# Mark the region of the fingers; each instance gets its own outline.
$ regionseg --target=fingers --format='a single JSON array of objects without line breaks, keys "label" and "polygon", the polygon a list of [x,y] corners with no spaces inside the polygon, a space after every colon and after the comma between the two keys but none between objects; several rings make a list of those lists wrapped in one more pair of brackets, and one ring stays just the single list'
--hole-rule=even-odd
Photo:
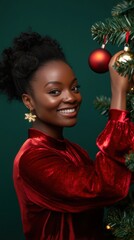
[{"label": "fingers", "polygon": [[120,54],[124,52],[124,50],[122,50],[113,55],[111,59],[110,60],[109,64],[109,68],[113,68],[114,63],[115,63],[117,58]]},{"label": "fingers", "polygon": [[124,93],[128,91],[129,85],[128,76],[124,76],[118,73],[117,70],[116,71],[114,67],[113,67],[115,63],[117,60],[117,59],[120,55],[121,54],[125,51],[122,50],[120,51],[115,54],[114,55],[111,59],[109,64],[109,68],[111,81],[111,86],[112,92]]}]

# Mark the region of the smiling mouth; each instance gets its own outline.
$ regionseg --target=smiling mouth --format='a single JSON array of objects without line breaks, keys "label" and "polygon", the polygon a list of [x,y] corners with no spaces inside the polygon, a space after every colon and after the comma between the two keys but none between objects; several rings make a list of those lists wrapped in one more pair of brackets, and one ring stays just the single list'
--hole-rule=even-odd
[{"label": "smiling mouth", "polygon": [[76,117],[78,110],[78,108],[75,107],[71,108],[61,109],[57,110],[59,113],[60,114],[63,116],[70,117],[68,118],[72,117],[70,118],[75,117]]},{"label": "smiling mouth", "polygon": [[75,108],[71,108],[69,109],[65,109],[57,110],[60,112],[65,114],[72,113],[76,112],[76,109]]}]

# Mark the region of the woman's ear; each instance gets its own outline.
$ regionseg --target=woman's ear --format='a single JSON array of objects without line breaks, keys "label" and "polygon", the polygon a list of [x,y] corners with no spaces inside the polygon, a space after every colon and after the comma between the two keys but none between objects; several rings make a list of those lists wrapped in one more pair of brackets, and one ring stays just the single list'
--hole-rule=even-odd
[{"label": "woman's ear", "polygon": [[32,111],[33,110],[34,110],[32,98],[29,94],[24,94],[26,93],[22,94],[22,100],[25,106]]}]

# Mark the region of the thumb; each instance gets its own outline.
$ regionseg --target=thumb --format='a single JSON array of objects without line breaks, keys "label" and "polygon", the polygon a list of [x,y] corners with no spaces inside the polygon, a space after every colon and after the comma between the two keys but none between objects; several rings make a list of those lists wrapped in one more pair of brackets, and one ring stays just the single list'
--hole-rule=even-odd
[{"label": "thumb", "polygon": [[118,57],[118,56],[124,52],[124,50],[122,50],[113,55],[111,59],[110,60],[109,64],[109,68],[112,68]]}]

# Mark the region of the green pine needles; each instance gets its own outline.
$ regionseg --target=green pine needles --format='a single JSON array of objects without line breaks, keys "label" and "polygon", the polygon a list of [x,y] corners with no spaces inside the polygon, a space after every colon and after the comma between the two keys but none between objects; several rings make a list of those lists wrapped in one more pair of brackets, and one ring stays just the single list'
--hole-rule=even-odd
[{"label": "green pine needles", "polygon": [[120,65],[117,60],[117,62],[115,62],[114,67],[118,72],[120,75],[124,76],[128,75],[129,80],[131,80],[133,75],[134,75],[134,58],[130,59],[132,60],[122,62]]},{"label": "green pine needles", "polygon": [[134,1],[133,0],[129,0],[127,1],[125,0],[121,2],[115,6],[113,8],[111,12],[112,16],[115,16],[127,14],[131,12],[132,10],[133,12],[134,6]]},{"label": "green pine needles", "polygon": [[[134,0],[125,0],[114,6],[111,12],[111,17],[107,18],[104,22],[100,21],[91,26],[91,32],[93,39],[97,41],[101,46],[104,42],[105,37],[106,38],[108,43],[110,43],[113,45],[118,45],[116,46],[124,45],[123,49],[126,43],[126,35],[129,31],[129,38],[127,43],[128,43],[131,50],[130,49],[131,53],[133,51],[134,43]],[[131,80],[134,73],[134,58],[130,61],[124,61],[123,63],[117,64],[114,65],[115,69],[122,75],[128,75],[130,80]]]},{"label": "green pine needles", "polygon": [[[99,111],[101,115],[103,115],[107,117],[108,115],[109,110],[110,106],[111,99],[109,98],[111,97],[101,96],[100,97],[96,97],[94,101],[94,107]],[[130,113],[130,118],[133,123],[134,121],[134,93],[130,91],[127,95],[127,109]]]},{"label": "green pine needles", "polygon": [[[129,60],[123,59],[123,61],[116,61],[114,68],[118,71],[120,75],[124,76],[128,75],[128,77],[131,82],[132,84],[132,79],[134,74],[134,55],[133,51],[134,45],[134,0],[125,0],[114,6],[111,12],[111,17],[106,19],[103,23],[100,21],[94,24],[91,28],[91,32],[93,39],[97,41],[100,45],[104,44],[104,40],[107,39],[106,43],[110,43],[118,46],[123,45],[123,49],[127,43],[129,45],[131,58]],[[134,240],[134,194],[131,188],[128,195],[124,200],[123,200],[112,206],[107,209],[106,219],[106,225],[109,226],[114,240]],[[99,111],[101,115],[108,117],[108,114],[110,106],[110,98],[105,96],[101,96],[94,99],[94,104],[95,108]],[[130,113],[130,118],[133,123],[134,121],[134,88],[133,83],[131,88],[127,95],[127,109]],[[125,163],[128,168],[131,172],[134,172],[134,151],[125,156]]]},{"label": "green pine needles", "polygon": [[128,31],[130,32],[130,36],[129,38],[130,44],[134,37],[134,1],[127,0],[118,4],[114,7],[113,8],[111,13],[112,15],[111,17],[106,19],[105,22],[100,21],[91,26],[91,32],[93,39],[94,40],[95,40],[99,43],[103,43],[104,37],[104,36],[108,36],[107,37],[108,42],[114,45],[118,45],[118,46],[124,43],[125,43],[126,33]]},{"label": "green pine needles", "polygon": [[111,99],[105,96],[99,96],[101,97],[96,97],[96,99],[94,101],[94,107],[98,110],[100,114],[108,117],[109,110],[110,104]]},{"label": "green pine needles", "polygon": [[126,198],[116,203],[114,206],[107,208],[107,213],[105,218],[105,222],[108,223],[107,225],[113,234],[116,240],[134,240],[134,192],[131,188]]},{"label": "green pine needles", "polygon": [[118,205],[117,209],[116,207],[112,207],[108,210],[107,217],[107,221],[109,226],[110,226],[113,233],[116,238],[116,239],[125,240],[134,240],[134,206],[130,206],[132,205],[128,206],[123,209],[121,209]]},{"label": "green pine needles", "polygon": [[[93,39],[94,40],[95,40],[100,44],[102,44],[105,36],[107,37],[107,41],[112,44],[115,45],[119,46],[124,43],[125,43],[126,33],[128,30],[129,32],[131,27],[131,31],[129,39],[132,40],[134,36],[134,26],[129,23],[125,16],[120,16],[118,17],[108,18],[104,21],[106,22],[98,22],[93,25],[92,24],[91,31]],[[134,22],[134,17],[133,20]]]}]

